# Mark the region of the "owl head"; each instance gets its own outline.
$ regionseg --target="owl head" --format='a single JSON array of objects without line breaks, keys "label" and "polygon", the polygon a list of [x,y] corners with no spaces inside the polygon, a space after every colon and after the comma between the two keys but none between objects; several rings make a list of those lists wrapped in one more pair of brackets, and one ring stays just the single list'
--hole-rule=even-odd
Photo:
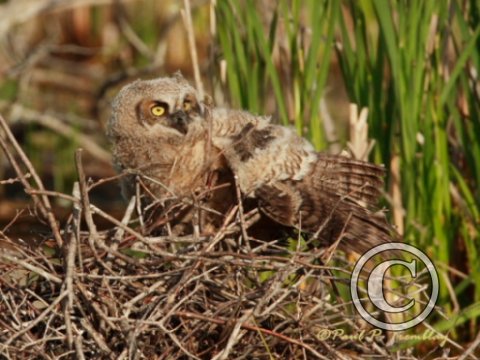
[{"label": "owl head", "polygon": [[112,105],[112,114],[108,124],[107,134],[111,139],[120,136],[145,135],[176,137],[182,137],[206,127],[204,117],[206,106],[203,99],[199,99],[199,94],[178,71],[171,77],[167,77],[150,80],[138,80],[124,87],[115,98]]}]

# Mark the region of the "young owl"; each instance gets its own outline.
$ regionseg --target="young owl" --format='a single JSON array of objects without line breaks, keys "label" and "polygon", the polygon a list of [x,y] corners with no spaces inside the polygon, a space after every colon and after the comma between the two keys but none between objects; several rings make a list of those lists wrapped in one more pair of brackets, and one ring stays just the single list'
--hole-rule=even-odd
[{"label": "young owl", "polygon": [[[198,96],[197,92],[179,73],[174,76],[145,81],[137,81],[123,88],[114,100],[112,114],[107,127],[107,134],[113,145],[114,162],[118,170],[136,170],[142,174],[150,201],[177,198],[201,198],[212,211],[207,221],[217,228],[223,221],[223,215],[237,203],[235,181],[241,190],[242,198],[251,206],[256,206],[270,223],[264,221],[263,226],[292,228],[315,235],[328,244],[339,240],[339,248],[362,252],[380,243],[391,241],[394,232],[382,215],[374,211],[381,193],[384,172],[383,167],[345,157],[316,152],[311,144],[292,129],[271,123],[268,117],[256,116],[247,112],[213,107]],[[134,181],[131,175],[124,180],[123,188],[126,197],[134,193]],[[190,221],[190,211],[176,213],[178,222]]]}]

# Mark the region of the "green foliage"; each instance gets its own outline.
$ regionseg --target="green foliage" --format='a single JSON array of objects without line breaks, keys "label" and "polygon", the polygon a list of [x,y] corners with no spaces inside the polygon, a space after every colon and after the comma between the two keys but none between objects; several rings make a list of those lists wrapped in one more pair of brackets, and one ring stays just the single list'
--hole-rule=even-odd
[{"label": "green foliage", "polygon": [[[405,209],[406,240],[423,248],[439,263],[457,265],[458,257],[454,258],[455,250],[458,246],[467,248],[469,264],[467,270],[475,285],[475,301],[480,300],[480,284],[478,276],[478,221],[479,217],[478,170],[480,159],[478,151],[480,137],[478,112],[479,108],[478,97],[473,91],[469,62],[473,61],[478,67],[478,50],[475,46],[479,41],[480,27],[468,29],[459,3],[453,2],[449,5],[445,2],[399,2],[394,6],[384,1],[373,1],[374,15],[369,19],[362,3],[351,1],[348,6],[353,15],[355,46],[350,39],[344,18],[341,24],[344,49],[338,52],[345,78],[353,77],[353,81],[345,81],[351,100],[371,109],[372,136],[378,140],[377,155],[387,164],[393,156],[400,156],[402,201]],[[471,114],[470,118],[465,117],[457,104],[462,95],[467,97],[467,108]],[[378,24],[378,36],[371,35],[371,23]],[[443,285],[441,294],[447,302],[447,288]],[[453,54],[449,47],[450,40],[454,45]],[[471,126],[478,131],[467,131]],[[458,156],[466,159],[458,162]],[[455,61],[449,66],[446,62]]]},{"label": "green foliage", "polygon": [[[335,40],[338,44],[336,53],[350,101],[368,109],[370,135],[377,143],[373,154],[376,161],[385,163],[388,169],[393,158],[399,158],[400,179],[392,185],[399,187],[404,211],[405,241],[418,246],[427,252],[437,265],[442,283],[440,305],[448,309],[453,296],[462,304],[477,304],[480,300],[480,190],[480,98],[478,80],[480,65],[480,46],[479,5],[473,1],[387,1],[383,0],[361,1],[279,1],[271,18],[259,15],[259,4],[252,1],[227,0],[218,2],[217,9],[219,45],[227,65],[227,83],[232,104],[260,113],[264,111],[269,93],[274,95],[280,121],[285,124],[292,122],[300,133],[306,133],[318,149],[325,145],[318,105],[324,92]],[[463,281],[453,281],[448,265],[467,274]],[[459,322],[441,322],[442,330],[455,328]],[[479,313],[471,310],[465,317],[475,322]],[[310,32],[308,46],[305,41],[306,28]],[[451,281],[454,295],[447,290]]]},{"label": "green foliage", "polygon": [[[306,131],[314,144],[319,148],[324,144],[323,128],[320,123],[318,108],[311,105],[319,103],[326,83],[333,46],[335,24],[338,20],[340,11],[340,2],[296,1],[280,1],[274,10],[270,24],[265,24],[257,8],[258,3],[249,0],[245,2],[236,0],[218,2],[218,18],[223,20],[218,24],[218,37],[224,59],[227,65],[227,81],[232,104],[259,113],[264,112],[266,104],[263,100],[272,92],[275,98],[280,121],[284,124],[293,123],[301,135]],[[315,25],[307,36],[299,19],[301,11],[309,17],[308,22]],[[277,41],[278,36],[282,36],[281,41]],[[306,45],[307,37],[310,45]]]}]

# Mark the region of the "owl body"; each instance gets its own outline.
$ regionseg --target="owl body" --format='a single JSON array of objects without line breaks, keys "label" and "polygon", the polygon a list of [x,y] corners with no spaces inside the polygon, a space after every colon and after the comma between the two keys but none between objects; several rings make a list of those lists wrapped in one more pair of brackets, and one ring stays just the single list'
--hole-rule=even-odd
[{"label": "owl body", "polygon": [[[156,181],[149,181],[149,187],[152,193],[158,197],[167,196],[187,196],[191,194],[193,189],[199,187],[202,183],[202,175],[204,171],[205,160],[203,155],[205,154],[206,142],[204,139],[193,138],[191,141],[193,145],[189,146],[182,143],[171,142],[165,147],[166,141],[162,142],[162,137],[155,137],[155,133],[150,133],[140,140],[129,136],[118,141],[113,154],[115,163],[118,171],[129,169],[139,170],[144,175]],[[129,191],[125,194],[131,196],[133,192]],[[192,152],[198,155],[192,157]]]},{"label": "owl body", "polygon": [[[114,162],[119,170],[134,169],[141,172],[148,181],[148,194],[154,199],[171,196],[178,198],[205,195],[202,201],[216,216],[207,221],[219,227],[227,210],[237,204],[235,181],[240,187],[242,198],[249,198],[273,227],[281,226],[313,234],[328,244],[340,239],[339,247],[350,250],[364,251],[376,244],[390,241],[395,234],[382,215],[374,211],[383,187],[383,167],[344,157],[316,152],[312,145],[290,128],[273,124],[268,117],[254,115],[245,111],[216,108],[205,102],[180,74],[171,77],[135,82],[122,89],[114,101],[112,115],[109,121],[107,133],[113,145]],[[132,194],[133,179],[127,177],[124,182],[128,194]],[[190,216],[183,215],[182,221],[190,221]]]},{"label": "owl body", "polygon": [[309,173],[310,169],[317,158],[317,154],[310,143],[297,135],[293,129],[271,124],[269,118],[263,117],[258,117],[246,112],[221,110],[224,116],[219,116],[214,112],[214,123],[220,123],[213,128],[221,128],[222,124],[234,123],[237,130],[229,133],[214,131],[213,144],[222,151],[235,175],[243,193],[248,196],[254,195],[254,191],[263,185],[289,179],[300,180]]}]

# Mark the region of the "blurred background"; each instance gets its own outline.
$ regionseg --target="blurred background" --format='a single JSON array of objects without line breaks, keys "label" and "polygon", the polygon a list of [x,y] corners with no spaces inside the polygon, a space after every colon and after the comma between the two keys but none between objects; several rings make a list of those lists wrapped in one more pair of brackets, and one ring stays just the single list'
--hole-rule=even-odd
[{"label": "blurred background", "polygon": [[[384,164],[388,170],[384,202],[392,222],[408,242],[421,248],[432,258],[440,274],[441,288],[439,304],[448,316],[431,319],[433,326],[463,344],[479,340],[480,292],[480,115],[480,6],[476,0],[409,1],[362,0],[358,1],[232,0],[190,1],[196,55],[192,55],[184,14],[184,1],[121,0],[5,0],[0,2],[0,110],[49,190],[70,193],[76,176],[73,154],[78,147],[85,149],[85,174],[94,180],[114,175],[104,131],[112,99],[121,86],[137,78],[150,78],[167,75],[179,70],[194,83],[202,85],[217,105],[247,109],[255,113],[272,115],[274,121],[294,127],[320,150],[337,153],[346,148],[356,157]],[[0,154],[0,230],[10,236],[40,240],[44,235],[28,209],[31,205],[21,185],[12,180],[15,176],[5,156]],[[115,216],[120,217],[125,207],[117,187],[109,185],[92,190],[92,201]],[[59,219],[69,214],[72,204],[56,200],[54,207]],[[194,82],[194,68],[202,76]]]}]

